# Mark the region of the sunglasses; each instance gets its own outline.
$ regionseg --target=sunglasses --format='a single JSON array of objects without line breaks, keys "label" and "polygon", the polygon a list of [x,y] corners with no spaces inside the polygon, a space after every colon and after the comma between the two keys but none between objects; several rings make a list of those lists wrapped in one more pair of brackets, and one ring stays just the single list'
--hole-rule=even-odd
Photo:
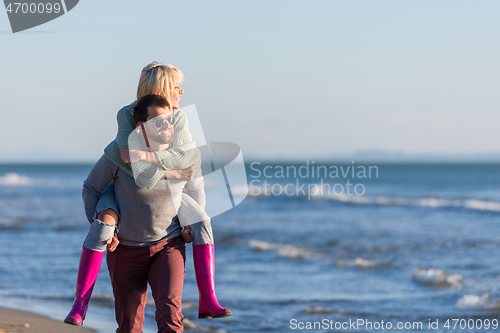
[{"label": "sunglasses", "polygon": [[161,117],[154,120],[154,123],[157,128],[161,128],[164,124],[166,122],[173,126],[173,125],[175,121],[175,117],[174,116],[170,116],[166,118],[161,118]]}]

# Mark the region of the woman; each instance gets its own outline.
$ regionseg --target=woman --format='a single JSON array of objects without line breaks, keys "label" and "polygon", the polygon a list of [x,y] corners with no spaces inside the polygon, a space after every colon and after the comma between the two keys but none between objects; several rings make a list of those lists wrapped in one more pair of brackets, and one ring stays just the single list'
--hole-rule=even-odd
[{"label": "woman", "polygon": [[[130,134],[135,126],[133,115],[134,102],[118,111],[117,119],[119,128],[116,139],[106,147],[105,152],[107,158],[133,177],[134,173],[128,163],[135,162],[134,168],[136,179],[150,189],[163,177],[179,179],[185,181],[193,179],[194,169],[193,165],[200,157],[188,129],[186,114],[178,110],[180,98],[183,92],[179,85],[183,79],[183,73],[174,66],[153,62],[142,70],[137,92],[137,101],[146,95],[155,94],[165,97],[174,110],[174,147],[166,151],[156,152],[130,152],[125,148]],[[82,325],[84,320],[92,290],[98,274],[106,246],[110,245],[110,252],[116,248],[118,241],[114,235],[119,218],[119,214],[114,193],[114,185],[110,183],[99,199],[96,212],[89,234],[83,244],[78,274],[75,299],[72,309],[64,321],[69,324]],[[214,286],[214,247],[210,219],[205,218],[199,222],[185,228],[183,235],[184,240],[188,242],[193,241],[193,253],[197,284],[199,291],[199,318],[219,318],[233,315],[230,310],[222,308],[217,301]],[[198,209],[204,208],[204,198],[194,198],[199,205]],[[186,209],[197,210],[194,206],[189,207],[180,205],[179,212]],[[201,216],[207,216],[202,212],[193,212]],[[151,163],[162,167],[151,168]],[[194,199],[183,197],[183,201]]]}]

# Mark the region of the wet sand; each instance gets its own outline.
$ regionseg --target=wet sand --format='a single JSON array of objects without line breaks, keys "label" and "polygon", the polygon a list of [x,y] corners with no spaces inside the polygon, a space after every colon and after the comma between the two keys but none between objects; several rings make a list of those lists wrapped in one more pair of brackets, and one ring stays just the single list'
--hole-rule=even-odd
[{"label": "wet sand", "polygon": [[0,333],[73,333],[95,333],[95,331],[84,326],[79,327],[66,324],[61,321],[57,321],[46,317],[28,312],[2,308],[0,308]]}]

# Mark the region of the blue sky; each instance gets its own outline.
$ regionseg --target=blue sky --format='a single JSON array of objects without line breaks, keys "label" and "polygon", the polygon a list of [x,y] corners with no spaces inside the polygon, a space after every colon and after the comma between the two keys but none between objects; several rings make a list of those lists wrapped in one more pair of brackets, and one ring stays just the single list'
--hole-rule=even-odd
[{"label": "blue sky", "polygon": [[249,2],[96,1],[82,0],[72,11],[55,20],[22,33],[12,34],[6,13],[0,14],[0,110],[2,117],[0,161],[33,160],[95,161],[116,134],[116,111],[133,101],[141,68],[153,60],[170,63],[181,69],[192,84],[185,82],[181,106],[196,104],[208,141],[227,141],[240,144],[244,155],[265,158],[325,158],[365,151],[382,151],[412,154],[471,154],[500,153],[500,98],[498,92],[500,72],[500,22],[498,18],[500,3],[496,1],[256,1]]}]

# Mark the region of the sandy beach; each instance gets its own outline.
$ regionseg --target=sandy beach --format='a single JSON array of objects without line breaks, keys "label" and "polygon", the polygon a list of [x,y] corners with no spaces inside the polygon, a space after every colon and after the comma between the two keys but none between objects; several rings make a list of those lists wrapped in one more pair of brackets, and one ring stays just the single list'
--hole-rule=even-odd
[{"label": "sandy beach", "polygon": [[66,324],[61,321],[57,321],[49,318],[28,312],[2,308],[0,308],[0,333],[69,333],[73,332],[86,333],[95,333],[95,331],[91,329],[83,327],[78,327]]}]

